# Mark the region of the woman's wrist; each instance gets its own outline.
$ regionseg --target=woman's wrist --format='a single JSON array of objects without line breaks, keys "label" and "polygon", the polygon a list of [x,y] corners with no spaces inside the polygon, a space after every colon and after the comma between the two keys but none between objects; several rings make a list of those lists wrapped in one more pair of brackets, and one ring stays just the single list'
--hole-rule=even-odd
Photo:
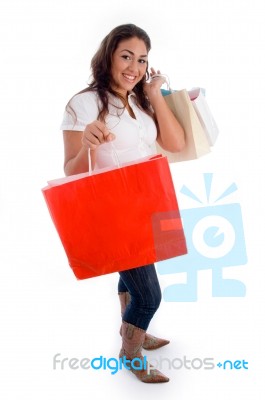
[{"label": "woman's wrist", "polygon": [[152,107],[156,113],[156,109],[160,108],[162,104],[163,106],[165,102],[162,94],[160,90],[161,89],[159,89],[150,96],[150,94],[148,98]]},{"label": "woman's wrist", "polygon": [[88,148],[84,145],[83,144],[76,156],[69,160],[68,161],[64,167],[65,173],[67,175],[72,175],[81,173],[89,171],[88,170]]}]

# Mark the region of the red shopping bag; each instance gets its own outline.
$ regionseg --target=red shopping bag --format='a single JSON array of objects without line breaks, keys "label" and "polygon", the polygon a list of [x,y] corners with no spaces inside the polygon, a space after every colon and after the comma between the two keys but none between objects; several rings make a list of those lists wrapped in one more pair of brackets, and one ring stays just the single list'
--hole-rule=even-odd
[{"label": "red shopping bag", "polygon": [[161,155],[157,155],[110,170],[99,171],[90,175],[86,173],[49,182],[48,186],[42,189],[49,211],[66,253],[70,265],[77,279],[83,279],[138,267],[187,253],[186,244],[174,188],[167,159]]}]

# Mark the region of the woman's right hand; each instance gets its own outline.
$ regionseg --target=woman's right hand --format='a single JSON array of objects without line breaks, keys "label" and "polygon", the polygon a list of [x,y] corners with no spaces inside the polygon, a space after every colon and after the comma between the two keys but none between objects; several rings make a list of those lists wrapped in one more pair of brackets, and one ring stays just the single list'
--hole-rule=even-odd
[{"label": "woman's right hand", "polygon": [[115,139],[115,135],[108,130],[105,124],[100,121],[97,120],[87,125],[83,133],[82,140],[82,144],[86,147],[92,149],[90,150],[95,150],[98,146],[104,143],[109,142]]}]

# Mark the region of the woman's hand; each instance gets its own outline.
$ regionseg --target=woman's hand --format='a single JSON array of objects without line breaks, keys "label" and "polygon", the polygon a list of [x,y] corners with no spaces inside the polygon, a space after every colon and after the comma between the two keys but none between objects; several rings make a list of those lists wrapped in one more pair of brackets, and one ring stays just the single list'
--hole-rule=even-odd
[{"label": "woman's hand", "polygon": [[155,76],[159,74],[161,74],[160,70],[155,71],[154,67],[153,69],[152,67],[150,73],[151,81],[144,84],[144,90],[146,94],[149,99],[150,103],[152,104],[153,99],[158,95],[161,95],[161,91],[160,90],[162,85],[166,82],[166,78],[162,76]]},{"label": "woman's hand", "polygon": [[109,142],[115,139],[115,135],[108,130],[105,124],[99,121],[94,121],[86,126],[84,132],[78,131],[63,131],[64,135],[64,149],[65,153],[64,170],[66,175],[72,175],[87,172],[89,167],[88,162],[88,153],[87,149],[90,148],[90,154],[92,167],[95,162],[95,151],[97,147],[103,143]]},{"label": "woman's hand", "polygon": [[91,150],[95,150],[98,146],[104,143],[109,142],[115,139],[115,135],[108,130],[105,124],[97,120],[87,125],[83,133],[82,139],[82,143],[86,148],[90,148]]}]

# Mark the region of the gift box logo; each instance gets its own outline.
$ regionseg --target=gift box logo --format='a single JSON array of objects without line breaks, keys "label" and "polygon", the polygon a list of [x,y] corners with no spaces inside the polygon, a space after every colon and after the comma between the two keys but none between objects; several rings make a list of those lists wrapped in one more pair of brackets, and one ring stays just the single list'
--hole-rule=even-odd
[{"label": "gift box logo", "polygon": [[[163,295],[165,301],[173,302],[182,301],[197,301],[197,273],[201,270],[212,269],[212,297],[244,297],[246,292],[245,286],[241,281],[233,279],[223,279],[223,268],[247,264],[247,258],[242,217],[240,204],[236,203],[226,204],[216,204],[237,190],[236,183],[231,184],[217,199],[211,200],[211,191],[213,174],[209,173],[203,175],[208,206],[180,210],[188,250],[188,254],[163,261],[157,264],[158,273],[162,274],[187,273],[187,283],[170,285],[165,288]],[[185,184],[180,191],[184,195],[203,205],[203,203]]]}]

